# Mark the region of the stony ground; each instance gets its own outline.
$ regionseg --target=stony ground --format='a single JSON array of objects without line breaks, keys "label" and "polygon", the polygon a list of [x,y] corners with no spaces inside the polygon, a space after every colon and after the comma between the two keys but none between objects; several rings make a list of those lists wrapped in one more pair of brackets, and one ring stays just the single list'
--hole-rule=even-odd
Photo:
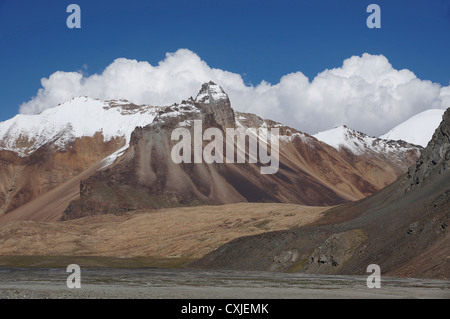
[{"label": "stony ground", "polygon": [[254,299],[331,298],[450,298],[450,282],[446,281],[407,279],[401,279],[386,277],[382,278],[380,289],[367,289],[366,277],[334,276],[316,276],[297,274],[256,272],[213,271],[181,269],[176,270],[148,269],[81,269],[81,289],[70,289],[65,285],[68,274],[64,269],[24,268],[0,268],[0,299],[36,299],[113,298],[121,298],[144,299],[148,298],[219,299],[223,298],[242,299]]}]

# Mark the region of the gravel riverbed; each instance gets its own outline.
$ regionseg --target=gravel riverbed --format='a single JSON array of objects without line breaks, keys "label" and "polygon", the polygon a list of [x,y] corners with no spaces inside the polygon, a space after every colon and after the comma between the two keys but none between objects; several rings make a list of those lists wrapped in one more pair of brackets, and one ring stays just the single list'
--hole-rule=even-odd
[{"label": "gravel riverbed", "polygon": [[252,299],[341,298],[450,298],[450,281],[411,279],[403,279],[387,277],[382,278],[380,289],[369,289],[366,284],[366,277],[350,276],[322,276],[298,274],[255,272],[217,271],[178,269],[108,269],[101,268],[91,269],[81,269],[81,289],[68,289],[66,281],[69,274],[65,269],[47,268],[0,268],[0,299],[112,299],[116,298],[147,299],[167,298],[174,299]]}]

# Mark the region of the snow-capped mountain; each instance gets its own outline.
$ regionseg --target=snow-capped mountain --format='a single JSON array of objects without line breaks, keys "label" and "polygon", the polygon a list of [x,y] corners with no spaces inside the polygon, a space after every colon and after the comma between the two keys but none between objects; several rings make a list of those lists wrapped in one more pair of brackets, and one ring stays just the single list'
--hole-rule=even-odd
[{"label": "snow-capped mountain", "polygon": [[380,137],[382,139],[401,140],[424,147],[426,147],[433,135],[436,129],[442,121],[442,117],[445,111],[441,109],[430,109],[414,116],[399,125]]},{"label": "snow-capped mountain", "polygon": [[373,137],[361,132],[353,130],[344,125],[345,126],[339,126],[327,131],[320,132],[314,135],[313,136],[319,140],[333,147],[338,150],[346,149],[355,155],[363,155],[368,153],[368,152],[386,155],[391,154],[396,154],[401,155],[410,151],[417,152],[418,156],[420,155],[420,149],[415,145],[410,144],[403,141],[397,141]]},{"label": "snow-capped mountain", "polygon": [[44,145],[51,143],[61,150],[69,143],[84,136],[92,137],[97,133],[102,133],[105,142],[117,137],[125,137],[127,145],[132,131],[138,126],[144,126],[152,122],[160,108],[143,105],[139,106],[124,100],[114,100],[106,101],[85,97],[76,97],[54,108],[48,109],[37,115],[17,115],[11,119],[0,123],[0,150],[9,150],[17,153],[21,156],[28,156]]},{"label": "snow-capped mountain", "polygon": [[198,101],[207,105],[220,102],[228,97],[221,87],[213,83],[208,83],[208,90],[202,89],[196,98],[169,106],[162,106],[136,105],[126,100],[103,100],[86,97],[76,97],[53,108],[48,109],[37,115],[17,115],[11,119],[0,123],[0,150],[7,150],[12,151],[23,157],[30,155],[42,146],[50,144],[60,149],[64,149],[69,143],[83,137],[91,137],[100,132],[106,142],[114,138],[125,138],[127,147],[132,131],[137,127],[151,124],[158,114],[164,117],[175,117],[186,111],[200,111],[192,104]]},{"label": "snow-capped mountain", "polygon": [[[261,118],[254,114],[235,112],[227,95],[219,85],[210,82],[203,84],[197,96],[169,106],[136,105],[124,100],[105,101],[86,97],[75,98],[37,115],[19,115],[0,124],[0,221],[15,219],[14,215],[21,219],[52,220],[60,217],[71,201],[80,196],[80,201],[70,206],[71,218],[87,213],[119,212],[148,207],[209,203],[219,204],[246,201],[266,201],[318,205],[333,205],[367,196],[392,182],[416,160],[421,148],[402,142],[383,141],[343,127],[333,132],[319,134],[317,138],[277,122]],[[279,171],[272,175],[260,174],[261,163],[219,164],[175,164],[169,155],[175,142],[170,137],[174,129],[181,126],[193,131],[193,121],[202,120],[203,128],[216,127],[222,130],[229,127],[260,128],[279,128],[280,136]],[[59,200],[56,212],[49,210],[48,206]],[[344,145],[349,152],[339,152],[339,145]]]},{"label": "snow-capped mountain", "polygon": [[[107,101],[86,97],[77,97],[37,115],[18,115],[11,119],[0,123],[0,217],[7,220],[11,217],[7,213],[21,207],[27,206],[26,212],[20,212],[21,218],[37,218],[43,208],[50,213],[50,217],[46,212],[44,219],[52,218],[66,208],[56,202],[64,198],[72,199],[78,195],[80,180],[98,170],[106,168],[128,149],[132,133],[136,128],[143,127],[153,122],[157,116],[161,122],[175,118],[180,118],[183,114],[200,112],[199,108],[194,106],[195,100],[191,98],[187,101],[167,106],[136,105],[126,100],[111,100]],[[65,186],[64,191],[53,196],[57,212],[50,212],[49,208],[42,207],[42,203],[23,205],[38,198],[43,194],[48,194],[59,186]],[[219,104],[224,97],[228,98],[219,86],[209,85],[212,89],[199,97],[204,103]]]},{"label": "snow-capped mountain", "polygon": [[[371,141],[361,133],[361,147],[371,150],[366,144],[372,143],[374,151],[343,153],[311,136],[277,122],[261,118],[254,114],[235,112],[227,95],[220,87],[211,82],[204,84],[196,98],[171,106],[163,113],[158,114],[151,124],[136,129],[132,134],[129,148],[110,165],[82,182],[80,198],[70,203],[63,217],[69,219],[94,214],[129,211],[133,209],[202,204],[224,204],[240,202],[277,202],[313,205],[333,205],[367,196],[392,182],[416,160],[420,152],[417,146],[407,146],[405,142],[395,143]],[[260,174],[260,163],[247,162],[234,165],[222,163],[175,164],[170,155],[173,144],[171,134],[175,128],[182,126],[193,133],[193,121],[202,120],[204,128],[210,127],[227,128],[240,127],[256,129],[261,128],[278,128],[280,133],[279,168],[275,175]],[[250,149],[240,148],[249,156]],[[360,140],[353,137],[354,142]]]}]

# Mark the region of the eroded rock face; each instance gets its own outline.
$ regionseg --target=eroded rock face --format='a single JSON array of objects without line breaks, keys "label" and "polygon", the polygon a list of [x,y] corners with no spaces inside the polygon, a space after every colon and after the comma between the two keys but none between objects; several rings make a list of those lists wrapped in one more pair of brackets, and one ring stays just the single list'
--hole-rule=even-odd
[{"label": "eroded rock face", "polygon": [[408,191],[427,181],[428,179],[432,179],[434,175],[441,175],[450,168],[450,109],[443,114],[443,121],[434,134],[426,149],[422,153],[417,163],[408,170],[408,176],[409,186],[407,190]]},{"label": "eroded rock face", "polygon": [[40,148],[32,154],[26,157],[22,157],[11,151],[0,151],[0,216],[8,213],[47,192],[55,188],[86,170],[93,165],[124,145],[125,139],[118,138],[105,142],[100,132],[92,137],[85,137],[77,139],[67,145],[65,149],[60,149],[50,145],[46,145]]},{"label": "eroded rock face", "polygon": [[203,84],[201,89],[196,97],[195,101],[201,108],[203,113],[207,115],[211,114],[215,120],[215,122],[223,128],[231,128],[235,126],[235,115],[233,110],[228,96],[220,86],[211,81],[211,82]]},{"label": "eroded rock face", "polygon": [[358,247],[360,247],[366,238],[362,231],[358,230],[352,230],[341,233],[333,234],[321,245],[315,249],[313,253],[305,258],[307,262],[306,266],[304,266],[303,271],[309,273],[325,273],[332,274],[337,272],[341,266],[345,264],[353,255]]}]

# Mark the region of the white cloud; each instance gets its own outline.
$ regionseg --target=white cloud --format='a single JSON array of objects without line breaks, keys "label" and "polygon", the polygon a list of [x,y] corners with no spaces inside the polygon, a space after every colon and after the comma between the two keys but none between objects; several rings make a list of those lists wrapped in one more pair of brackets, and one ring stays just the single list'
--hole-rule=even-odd
[{"label": "white cloud", "polygon": [[212,80],[221,85],[229,95],[234,109],[241,111],[255,113],[263,117],[279,121],[311,134],[340,125],[345,124],[352,128],[374,135],[379,135],[412,116],[427,109],[450,107],[450,86],[444,87],[436,83],[418,79],[410,70],[395,70],[385,56],[365,54],[346,59],[341,67],[321,72],[311,81],[300,72],[284,75],[278,84],[273,85],[264,81],[256,86],[247,86],[240,75],[226,71],[209,67],[198,55],[186,49],[181,49],[173,53],[167,53],[165,59],[154,66],[147,62],[140,62],[123,58],[116,59],[100,74],[84,76],[79,72],[55,72],[47,79],[41,79],[42,87],[31,100],[21,105],[20,112],[26,114],[34,114],[55,106],[73,97],[83,95],[104,99],[127,99],[137,104],[168,105],[196,95],[202,83]]}]

